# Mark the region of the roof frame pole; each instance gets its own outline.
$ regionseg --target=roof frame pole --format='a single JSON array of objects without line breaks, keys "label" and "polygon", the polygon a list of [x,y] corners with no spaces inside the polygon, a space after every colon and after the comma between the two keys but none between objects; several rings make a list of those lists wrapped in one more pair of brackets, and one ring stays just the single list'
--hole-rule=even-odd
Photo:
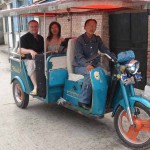
[{"label": "roof frame pole", "polygon": [[67,8],[67,13],[68,11],[67,16],[68,14],[67,18],[68,22],[70,22],[70,24],[68,25],[70,25],[69,29],[70,27],[69,36],[72,37],[72,14],[70,12],[70,8]]},{"label": "roof frame pole", "polygon": [[20,69],[21,67],[21,45],[20,41],[21,33],[20,35],[21,29],[21,18],[19,14],[18,16],[18,28],[19,42],[19,50],[20,58],[19,56],[20,62]]},{"label": "roof frame pole", "polygon": [[70,16],[70,37],[72,37],[72,13]]},{"label": "roof frame pole", "polygon": [[7,33],[8,45],[8,61],[10,57],[10,46],[9,33],[9,17],[7,17],[7,21],[8,19],[7,24]]},{"label": "roof frame pole", "polygon": [[47,80],[47,69],[46,56],[46,13],[44,11],[44,56],[45,70],[45,76]]}]

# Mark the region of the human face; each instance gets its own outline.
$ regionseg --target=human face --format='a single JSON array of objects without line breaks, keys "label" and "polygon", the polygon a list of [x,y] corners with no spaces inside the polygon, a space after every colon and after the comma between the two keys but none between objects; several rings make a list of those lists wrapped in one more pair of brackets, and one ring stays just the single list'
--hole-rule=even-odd
[{"label": "human face", "polygon": [[54,35],[58,36],[59,30],[59,29],[57,25],[58,24],[53,24],[51,27],[51,31],[53,35],[54,37]]},{"label": "human face", "polygon": [[36,22],[30,22],[29,27],[29,32],[32,34],[37,34],[38,32],[38,23]]},{"label": "human face", "polygon": [[88,22],[87,23],[84,28],[86,31],[86,33],[88,37],[93,37],[91,36],[95,33],[97,25],[95,21],[92,20]]}]

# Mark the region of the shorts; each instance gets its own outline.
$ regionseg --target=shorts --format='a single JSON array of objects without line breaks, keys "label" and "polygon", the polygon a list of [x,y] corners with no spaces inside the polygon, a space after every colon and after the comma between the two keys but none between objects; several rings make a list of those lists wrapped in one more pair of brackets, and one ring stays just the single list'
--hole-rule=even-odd
[{"label": "shorts", "polygon": [[35,60],[26,60],[28,59],[24,60],[27,72],[30,77],[34,72],[35,70]]}]

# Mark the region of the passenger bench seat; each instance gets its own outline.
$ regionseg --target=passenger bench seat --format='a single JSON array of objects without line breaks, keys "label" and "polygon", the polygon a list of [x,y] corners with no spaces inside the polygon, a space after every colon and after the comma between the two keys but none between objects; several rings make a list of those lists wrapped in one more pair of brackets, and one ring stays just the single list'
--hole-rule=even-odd
[{"label": "passenger bench seat", "polygon": [[79,74],[75,74],[74,71],[74,69],[72,65],[74,57],[74,53],[75,49],[76,38],[72,39],[70,39],[68,43],[67,54],[67,68],[69,77],[68,80],[75,81],[77,81],[84,78],[84,76]]}]

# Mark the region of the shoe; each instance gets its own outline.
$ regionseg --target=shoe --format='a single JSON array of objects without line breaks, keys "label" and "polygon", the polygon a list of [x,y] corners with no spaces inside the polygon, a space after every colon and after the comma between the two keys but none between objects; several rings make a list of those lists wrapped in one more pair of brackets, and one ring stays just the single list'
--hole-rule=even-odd
[{"label": "shoe", "polygon": [[32,95],[36,96],[37,94],[37,89],[36,88],[34,89],[30,92],[30,95]]},{"label": "shoe", "polygon": [[89,110],[90,108],[88,104],[83,104],[85,103],[78,102],[79,107],[81,107],[85,109],[85,110]]}]

